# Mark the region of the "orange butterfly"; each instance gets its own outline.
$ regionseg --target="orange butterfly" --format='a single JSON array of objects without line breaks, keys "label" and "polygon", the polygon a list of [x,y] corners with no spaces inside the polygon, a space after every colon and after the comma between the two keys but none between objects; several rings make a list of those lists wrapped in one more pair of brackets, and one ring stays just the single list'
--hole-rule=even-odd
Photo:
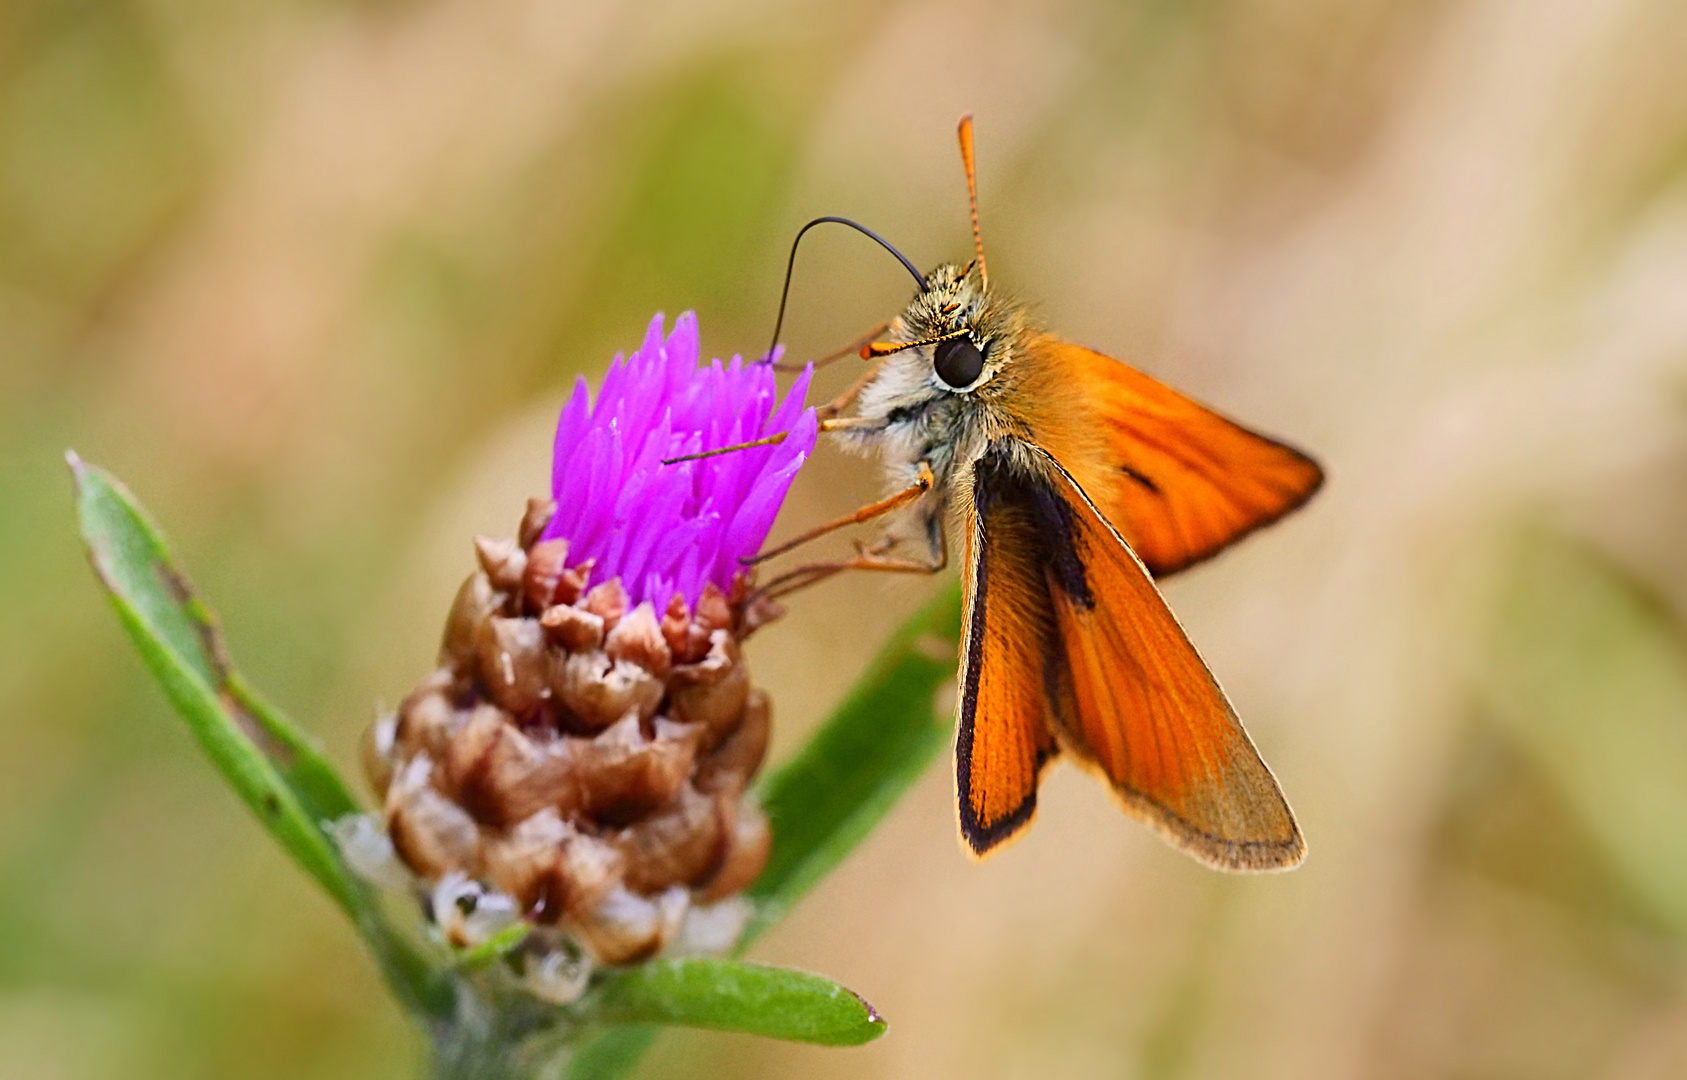
[{"label": "orange butterfly", "polygon": [[824,427],[881,453],[901,491],[757,557],[759,562],[844,525],[910,506],[929,556],[925,560],[890,557],[899,540],[891,535],[851,559],[803,566],[768,583],[769,595],[781,595],[847,568],[932,573],[947,563],[946,525],[956,519],[965,536],[965,616],[955,752],[960,833],[969,851],[982,858],[1022,832],[1033,816],[1040,773],[1063,754],[1100,776],[1124,807],[1196,858],[1223,870],[1272,870],[1298,865],[1306,848],[1290,808],[1220,688],[1158,591],[1152,578],[1185,569],[1302,505],[1320,486],[1323,472],[1308,456],[1226,419],[1115,359],[1054,337],[1035,326],[1023,307],[990,288],[979,231],[970,116],[959,129],[977,256],[967,267],[945,264],[924,275],[876,234],[842,218],[817,219],[851,225],[895,253],[920,284],[920,292],[860,355],[885,362],[824,411]]}]

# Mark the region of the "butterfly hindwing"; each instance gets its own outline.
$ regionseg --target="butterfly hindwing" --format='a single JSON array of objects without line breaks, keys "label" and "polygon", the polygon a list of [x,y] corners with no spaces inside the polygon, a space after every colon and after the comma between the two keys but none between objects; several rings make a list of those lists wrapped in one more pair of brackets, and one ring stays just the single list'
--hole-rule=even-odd
[{"label": "butterfly hindwing", "polygon": [[[1253,870],[1292,867],[1303,858],[1304,844],[1287,803],[1220,689],[1156,589],[1145,567],[1065,471],[1043,452],[1004,440],[988,449],[974,467],[973,589],[961,715],[961,807],[963,834],[977,851],[987,850],[968,829],[968,814],[1005,806],[1017,795],[1034,807],[1036,770],[1021,764],[1017,771],[994,764],[1006,746],[1016,750],[1018,763],[1032,762],[1034,719],[1058,732],[1058,745],[1105,780],[1127,809],[1196,857],[1227,870]],[[1000,774],[1012,774],[1021,788],[995,787]],[[1022,823],[1011,814],[984,823],[1012,822],[1008,836]],[[1036,750],[1038,767],[1051,751]]]},{"label": "butterfly hindwing", "polygon": [[1100,445],[1083,460],[1065,461],[1108,522],[1114,524],[1155,577],[1170,574],[1208,558],[1250,533],[1300,507],[1320,488],[1324,476],[1318,464],[1296,449],[1244,428],[1125,364],[1095,351],[1046,337],[1039,343],[1071,378],[1083,385],[1085,404],[1095,419]]}]

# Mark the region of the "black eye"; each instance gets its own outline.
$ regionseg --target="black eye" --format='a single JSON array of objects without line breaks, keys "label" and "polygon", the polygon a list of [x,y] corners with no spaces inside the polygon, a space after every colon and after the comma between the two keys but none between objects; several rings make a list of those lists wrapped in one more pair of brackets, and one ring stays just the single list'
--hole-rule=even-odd
[{"label": "black eye", "polygon": [[936,346],[934,357],[934,367],[937,375],[947,386],[958,389],[971,385],[981,375],[984,364],[984,356],[968,335],[943,341]]}]

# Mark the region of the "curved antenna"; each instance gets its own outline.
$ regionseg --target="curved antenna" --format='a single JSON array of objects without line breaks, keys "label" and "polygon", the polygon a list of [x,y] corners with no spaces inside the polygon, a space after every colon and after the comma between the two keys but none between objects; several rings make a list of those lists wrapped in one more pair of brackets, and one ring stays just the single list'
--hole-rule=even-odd
[{"label": "curved antenna", "polygon": [[972,116],[969,112],[959,120],[958,135],[968,187],[971,222],[975,243],[976,259],[983,289],[988,292],[988,277],[979,224],[976,182],[975,176]]},{"label": "curved antenna", "polygon": [[883,238],[868,228],[852,220],[836,216],[822,216],[807,223],[796,234],[789,258],[773,337],[766,355],[761,362],[772,363],[774,352],[778,343],[788,299],[797,251],[803,236],[811,229],[819,224],[834,223],[847,226],[861,233],[874,241],[897,258],[914,278],[923,293],[926,288],[924,278],[910,260]]}]

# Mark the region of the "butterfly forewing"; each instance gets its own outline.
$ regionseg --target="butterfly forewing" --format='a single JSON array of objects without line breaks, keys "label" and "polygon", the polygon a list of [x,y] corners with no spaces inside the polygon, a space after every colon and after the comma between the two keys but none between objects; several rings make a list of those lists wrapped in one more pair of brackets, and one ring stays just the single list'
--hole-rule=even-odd
[{"label": "butterfly forewing", "polygon": [[1069,379],[1083,386],[1084,405],[1091,415],[1099,444],[1081,454],[1059,455],[1107,520],[1115,525],[1154,576],[1168,575],[1205,559],[1302,505],[1322,484],[1322,471],[1313,460],[1291,447],[1244,428],[1123,363],[1089,349],[1045,336],[1034,347]]}]

